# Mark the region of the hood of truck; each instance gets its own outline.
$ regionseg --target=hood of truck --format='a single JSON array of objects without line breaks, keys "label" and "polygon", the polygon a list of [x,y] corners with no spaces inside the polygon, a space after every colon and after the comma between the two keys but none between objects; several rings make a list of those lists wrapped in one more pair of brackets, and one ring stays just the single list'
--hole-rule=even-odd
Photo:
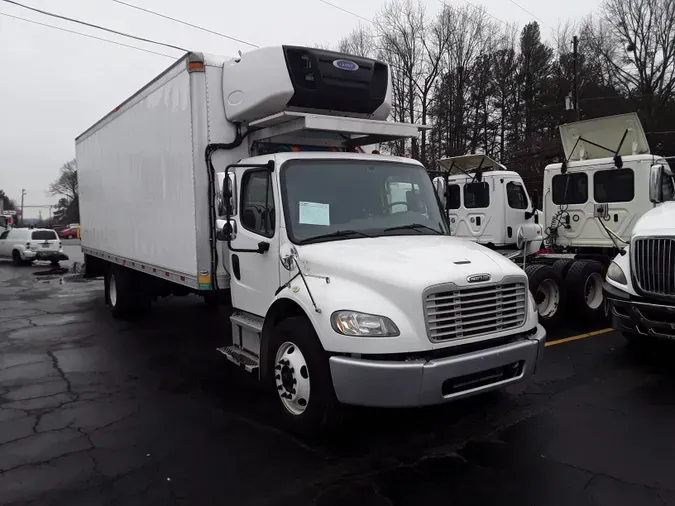
[{"label": "hood of truck", "polygon": [[306,245],[298,248],[300,261],[311,274],[339,277],[370,285],[391,286],[421,291],[428,286],[451,282],[459,286],[475,286],[477,283],[469,283],[468,278],[478,274],[489,274],[491,283],[499,282],[506,276],[521,276],[526,279],[522,269],[498,253],[472,242],[448,236],[418,235],[414,236],[392,236],[372,238],[362,238],[328,242]]},{"label": "hood of truck", "polygon": [[665,202],[646,213],[638,220],[633,229],[633,236],[636,237],[657,235],[658,236],[675,236],[675,202]]}]

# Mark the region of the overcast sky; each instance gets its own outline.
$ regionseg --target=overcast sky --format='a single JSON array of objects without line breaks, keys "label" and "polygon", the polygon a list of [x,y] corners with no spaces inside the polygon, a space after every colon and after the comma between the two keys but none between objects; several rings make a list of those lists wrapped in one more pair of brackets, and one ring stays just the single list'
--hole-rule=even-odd
[{"label": "overcast sky", "polygon": [[[26,188],[25,206],[51,204],[57,200],[46,193],[48,185],[58,174],[59,166],[75,156],[74,138],[168,66],[172,59],[60,31],[0,15],[0,168],[0,188],[19,203],[22,188]],[[124,0],[130,3],[209,28],[258,45],[334,43],[343,35],[367,21],[315,0]],[[118,30],[199,51],[234,57],[238,50],[247,51],[252,47],[238,43],[106,0],[16,0],[22,3]],[[518,7],[510,0],[470,0],[476,5],[483,5],[490,14],[506,22],[516,22],[521,26],[534,19],[525,9],[554,28],[567,19],[580,18],[597,9],[601,0],[570,0],[555,2],[543,2],[539,0],[516,0],[525,10]],[[137,46],[178,57],[181,53],[171,49],[135,41],[28,11],[0,0],[0,13],[21,17]],[[334,4],[366,18],[373,19],[384,4],[384,0],[329,0]],[[443,5],[439,0],[424,0],[430,14],[437,12]],[[38,217],[38,208],[25,208],[26,217]],[[445,0],[447,5],[465,5],[466,0]],[[542,24],[544,38],[551,38],[551,29]],[[48,208],[43,208],[43,217],[48,216]]]}]

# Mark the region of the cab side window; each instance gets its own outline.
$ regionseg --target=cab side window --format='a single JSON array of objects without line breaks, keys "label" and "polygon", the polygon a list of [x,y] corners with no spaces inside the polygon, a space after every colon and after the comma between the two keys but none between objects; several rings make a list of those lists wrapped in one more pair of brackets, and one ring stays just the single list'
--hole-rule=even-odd
[{"label": "cab side window", "polygon": [[272,181],[270,174],[267,170],[250,170],[244,173],[242,183],[243,187],[242,191],[241,210],[241,225],[246,229],[257,234],[267,237],[273,237],[275,224],[275,210]]},{"label": "cab side window", "polygon": [[10,231],[4,231],[0,236],[0,240],[3,240],[7,238],[9,234]]},{"label": "cab side window", "polygon": [[507,199],[509,207],[513,209],[528,209],[528,202],[526,194],[524,189],[522,185],[518,183],[512,182],[508,182],[506,186]]}]

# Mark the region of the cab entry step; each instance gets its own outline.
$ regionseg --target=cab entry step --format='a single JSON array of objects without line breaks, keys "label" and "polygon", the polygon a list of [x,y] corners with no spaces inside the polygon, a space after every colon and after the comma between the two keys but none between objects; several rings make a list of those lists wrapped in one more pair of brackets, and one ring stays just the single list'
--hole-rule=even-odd
[{"label": "cab entry step", "polygon": [[259,358],[251,353],[241,349],[241,348],[234,346],[224,346],[216,349],[221,353],[226,356],[227,359],[233,363],[244,368],[249,373],[257,372],[259,365]]}]

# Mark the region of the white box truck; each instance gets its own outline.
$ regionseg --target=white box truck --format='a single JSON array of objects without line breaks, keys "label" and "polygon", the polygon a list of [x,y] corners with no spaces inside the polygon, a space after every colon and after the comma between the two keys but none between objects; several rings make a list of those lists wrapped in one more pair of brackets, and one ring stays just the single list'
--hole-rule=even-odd
[{"label": "white box truck", "polygon": [[544,349],[545,331],[540,325],[524,272],[499,254],[474,243],[451,237],[428,173],[419,162],[405,158],[362,153],[360,147],[417,136],[422,126],[389,122],[391,83],[388,66],[378,61],[310,48],[283,46],[255,50],[233,59],[189,53],[77,138],[82,240],[87,276],[105,276],[106,300],[116,317],[136,316],[146,310],[154,299],[163,295],[193,293],[231,300],[231,343],[219,349],[229,360],[254,374],[278,394],[280,414],[294,430],[312,431],[336,420],[342,404],[396,407],[438,404],[523,381],[533,374]]}]

